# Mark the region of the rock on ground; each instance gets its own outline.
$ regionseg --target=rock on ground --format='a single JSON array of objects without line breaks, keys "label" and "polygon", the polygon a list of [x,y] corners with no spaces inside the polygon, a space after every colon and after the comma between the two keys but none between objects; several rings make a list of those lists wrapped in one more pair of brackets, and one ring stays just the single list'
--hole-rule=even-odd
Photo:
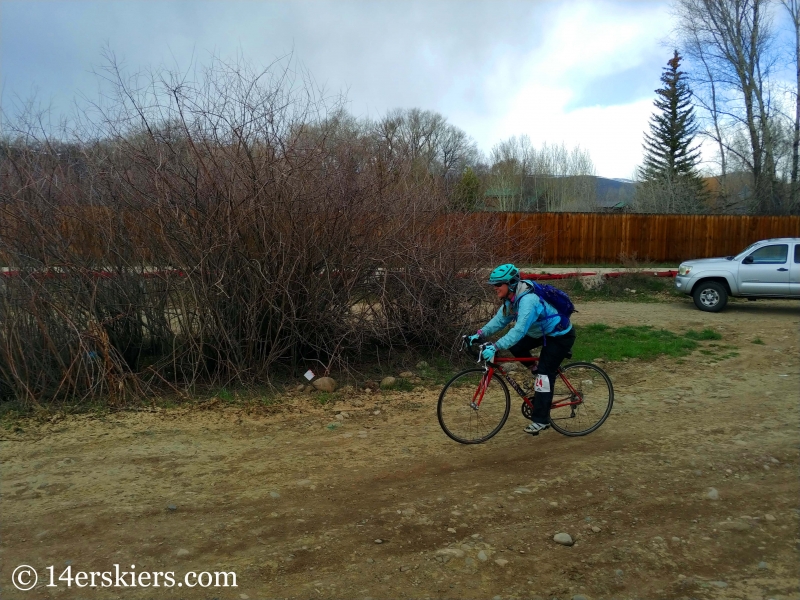
[{"label": "rock on ground", "polygon": [[317,390],[325,392],[334,392],[337,387],[337,383],[333,378],[329,377],[321,377],[312,382],[313,387]]},{"label": "rock on ground", "polygon": [[556,543],[567,546],[571,546],[575,543],[572,538],[569,534],[565,533],[558,533],[552,538]]}]

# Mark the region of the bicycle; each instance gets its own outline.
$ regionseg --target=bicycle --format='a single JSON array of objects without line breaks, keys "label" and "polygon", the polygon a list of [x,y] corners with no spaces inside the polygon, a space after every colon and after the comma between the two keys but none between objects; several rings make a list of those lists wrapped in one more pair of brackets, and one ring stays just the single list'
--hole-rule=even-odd
[{"label": "bicycle", "polygon": [[[539,357],[511,358],[496,357],[494,362],[483,361],[483,366],[467,369],[457,374],[446,383],[440,394],[437,407],[438,420],[445,434],[455,441],[464,444],[477,444],[487,441],[500,431],[509,417],[511,402],[508,385],[512,387],[523,400],[521,410],[526,419],[531,420],[533,405],[527,394],[519,384],[500,364],[510,362],[518,362],[524,365],[538,362]],[[613,385],[607,373],[593,363],[575,362],[559,368],[555,382],[549,425],[556,431],[570,437],[584,436],[598,429],[608,417],[612,408],[614,396]],[[463,336],[460,350],[472,350],[472,345],[467,343],[467,336]],[[480,352],[486,345],[479,346],[478,362],[481,363]],[[573,357],[571,351],[566,358]]]}]

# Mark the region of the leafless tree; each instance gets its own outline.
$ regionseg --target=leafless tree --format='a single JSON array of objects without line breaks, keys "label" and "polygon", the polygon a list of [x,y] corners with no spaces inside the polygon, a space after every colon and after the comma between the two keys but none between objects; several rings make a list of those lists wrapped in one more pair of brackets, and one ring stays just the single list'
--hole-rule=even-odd
[{"label": "leafless tree", "polygon": [[791,187],[790,198],[790,205],[793,211],[800,211],[800,189],[798,185],[798,158],[800,146],[800,2],[796,0],[779,0],[789,14],[794,31],[794,53],[795,75],[796,79],[794,93],[795,106],[794,123],[792,140],[791,169],[790,183]]},{"label": "leafless tree", "polygon": [[426,172],[451,180],[462,173],[465,167],[475,164],[479,153],[475,142],[462,130],[451,124],[439,113],[414,108],[407,110],[396,109],[390,112],[371,127],[377,142],[380,154],[388,164],[410,160]]},{"label": "leafless tree", "polygon": [[503,211],[520,211],[529,209],[528,201],[533,191],[526,184],[533,171],[533,161],[535,151],[527,135],[511,137],[496,144],[492,149],[490,155],[491,168],[488,180],[489,192],[492,196],[496,209]]},{"label": "leafless tree", "polygon": [[[678,0],[679,32],[686,54],[696,60],[705,72],[694,83],[704,83],[707,88],[705,103],[700,102],[709,112],[712,123],[710,134],[720,148],[722,161],[726,154],[734,154],[752,173],[757,212],[772,213],[781,211],[781,191],[777,176],[776,146],[773,128],[774,110],[770,78],[776,55],[771,48],[774,40],[768,0]],[[748,143],[746,152],[731,142],[732,136],[721,131],[723,119],[734,128],[739,127],[746,132]]]},{"label": "leafless tree", "polygon": [[534,155],[534,178],[537,187],[542,189],[547,210],[556,212],[569,211],[593,211],[596,206],[596,186],[594,165],[588,152],[578,147],[569,150],[563,143],[550,145],[546,144]]},{"label": "leafless tree", "polygon": [[589,153],[579,148],[568,149],[564,144],[544,144],[539,150],[533,147],[527,135],[514,136],[497,144],[492,150],[490,159],[492,164],[489,175],[489,184],[499,210],[573,211],[590,211],[596,208],[596,187],[594,167]]}]

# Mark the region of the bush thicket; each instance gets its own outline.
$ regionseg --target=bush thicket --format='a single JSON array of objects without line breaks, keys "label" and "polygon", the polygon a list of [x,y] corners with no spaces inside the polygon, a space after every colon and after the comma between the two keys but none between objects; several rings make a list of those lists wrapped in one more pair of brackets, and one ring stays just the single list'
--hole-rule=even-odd
[{"label": "bush thicket", "polygon": [[451,208],[452,177],[405,151],[347,118],[339,103],[320,98],[309,81],[281,63],[262,72],[216,60],[196,81],[168,71],[127,79],[111,60],[105,74],[110,90],[102,103],[80,113],[69,136],[46,133],[32,114],[5,127],[0,159],[0,263],[16,272],[0,277],[0,393],[31,403],[99,396],[114,404],[166,390],[184,394],[198,385],[247,385],[266,382],[282,367],[297,373],[314,364],[318,371],[350,369],[380,351],[449,351],[471,320],[483,318],[485,296],[477,270],[493,262],[494,231],[478,226]]}]

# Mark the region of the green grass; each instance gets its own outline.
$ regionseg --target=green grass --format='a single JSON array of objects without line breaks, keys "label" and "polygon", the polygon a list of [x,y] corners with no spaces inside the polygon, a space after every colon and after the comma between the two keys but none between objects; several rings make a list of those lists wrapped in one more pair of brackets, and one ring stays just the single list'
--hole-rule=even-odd
[{"label": "green grass", "polygon": [[636,358],[648,361],[662,355],[675,358],[677,364],[684,364],[684,358],[696,352],[700,355],[690,360],[714,363],[739,356],[736,346],[709,342],[722,339],[722,335],[713,329],[707,328],[701,331],[689,330],[682,334],[672,332],[647,326],[624,326],[616,329],[604,324],[597,323],[584,326],[576,326],[577,339],[573,351],[573,361],[591,361],[597,358],[613,361]]},{"label": "green grass", "polygon": [[[701,347],[697,340],[662,329],[658,329],[648,326],[624,326],[616,329],[604,324],[597,323],[576,327],[577,338],[573,351],[573,361],[591,361],[597,358],[613,361],[636,358],[647,360],[661,356],[682,357],[690,354]],[[715,332],[710,329],[708,335]]]},{"label": "green grass", "polygon": [[765,345],[765,342],[758,337],[757,337],[752,340],[753,345],[754,344],[759,345]]},{"label": "green grass", "polygon": [[442,385],[449,380],[454,372],[454,364],[444,356],[439,355],[432,357],[426,357],[425,361],[429,366],[414,370],[422,379],[434,384]]},{"label": "green grass", "polygon": [[664,278],[636,273],[630,273],[619,277],[604,279],[599,287],[595,289],[586,289],[580,278],[550,281],[546,282],[565,291],[577,305],[582,302],[601,301],[611,301],[645,303],[660,302],[682,298],[686,296],[674,289],[674,282],[672,278]]},{"label": "green grass", "polygon": [[706,328],[699,332],[690,329],[684,334],[688,339],[699,341],[718,340],[722,339],[722,335],[710,328]]},{"label": "green grass", "polygon": [[215,396],[221,400],[225,402],[230,403],[234,402],[236,398],[235,394],[231,392],[225,388],[222,388],[216,392]]},{"label": "green grass", "polygon": [[[411,391],[415,385],[411,380],[401,378],[397,375],[405,371],[410,371],[421,380],[421,385],[430,386],[442,385],[448,381],[454,373],[475,364],[475,359],[470,359],[466,353],[450,355],[439,352],[421,355],[409,353],[400,357],[389,363],[361,364],[361,374],[355,379],[346,382],[359,387],[366,381],[372,382],[373,387],[388,375],[394,376],[397,380],[393,386],[382,389],[397,391]],[[345,385],[345,378],[339,379],[336,375],[332,375],[341,385]],[[425,362],[425,366],[417,367],[420,362]]]},{"label": "green grass", "polygon": [[323,406],[329,403],[334,402],[338,399],[338,395],[334,391],[333,393],[321,391],[317,393],[313,396],[318,403]]},{"label": "green grass", "polygon": [[394,391],[407,392],[412,391],[414,387],[410,380],[403,378],[396,378],[395,383],[389,386],[382,387],[381,390],[384,391]]}]

